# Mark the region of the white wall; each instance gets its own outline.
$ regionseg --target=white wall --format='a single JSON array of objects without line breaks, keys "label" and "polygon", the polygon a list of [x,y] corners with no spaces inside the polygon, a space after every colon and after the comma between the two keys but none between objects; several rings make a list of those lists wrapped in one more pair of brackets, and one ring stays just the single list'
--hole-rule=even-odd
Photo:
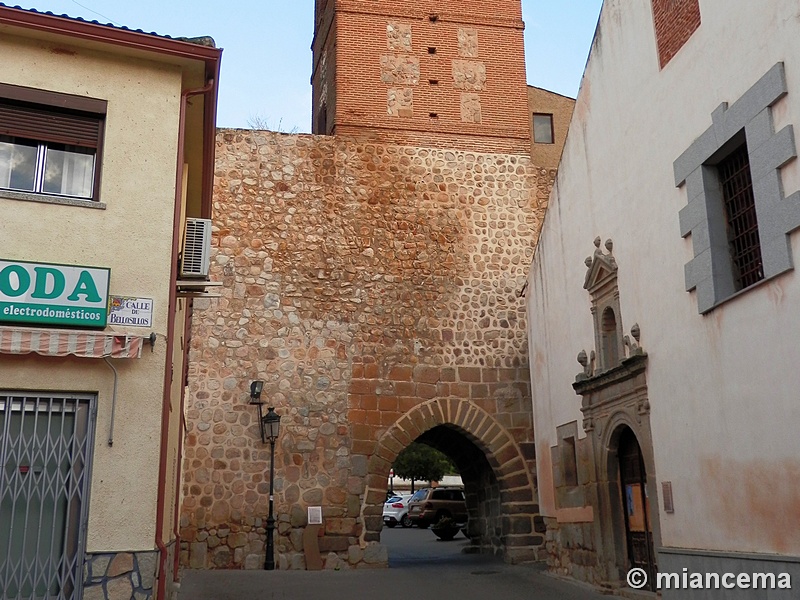
[{"label": "white wall", "polygon": [[[684,292],[684,264],[693,257],[691,238],[681,239],[677,213],[687,202],[685,189],[674,188],[673,162],[711,123],[711,112],[723,102],[733,103],[777,62],[784,61],[790,93],[774,109],[776,130],[792,122],[800,135],[800,24],[796,0],[701,0],[702,25],[666,67],[659,71],[650,3],[607,0],[575,109],[557,181],[530,276],[529,299],[531,366],[541,502],[544,515],[554,515],[549,448],[557,443],[556,426],[575,420],[581,425],[580,399],[570,386],[580,368],[575,356],[594,347],[589,293],[582,289],[586,269],[583,260],[592,253],[594,237],[612,238],[619,271],[621,317],[626,334],[637,321],[642,329],[642,347],[650,354],[647,375],[657,479],[673,482],[675,514],[660,513],[663,546],[800,554],[800,537],[784,524],[800,522],[800,381],[797,345],[800,333],[800,278],[793,270],[701,316],[693,293]],[[783,170],[786,195],[800,188],[800,171],[797,159]],[[796,265],[800,262],[800,232],[790,237]]]}]

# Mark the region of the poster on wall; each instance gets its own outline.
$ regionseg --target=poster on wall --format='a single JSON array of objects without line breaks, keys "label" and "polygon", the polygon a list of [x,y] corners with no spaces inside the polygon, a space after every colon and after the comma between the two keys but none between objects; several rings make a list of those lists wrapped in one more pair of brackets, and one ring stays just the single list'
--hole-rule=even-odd
[{"label": "poster on wall", "polygon": [[109,325],[116,325],[152,328],[153,300],[150,298],[142,298],[111,295],[110,304]]},{"label": "poster on wall", "polygon": [[110,268],[38,263],[0,259],[0,322],[48,325],[106,327],[108,315],[108,297],[110,278]]}]

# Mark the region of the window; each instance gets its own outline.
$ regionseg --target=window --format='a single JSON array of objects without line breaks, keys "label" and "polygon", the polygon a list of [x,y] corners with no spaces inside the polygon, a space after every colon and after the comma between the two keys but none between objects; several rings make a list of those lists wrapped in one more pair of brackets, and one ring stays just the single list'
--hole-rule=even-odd
[{"label": "window", "polygon": [[38,194],[93,200],[98,200],[99,164],[106,105],[104,101],[0,84],[0,189]]},{"label": "window", "polygon": [[747,145],[743,144],[731,154],[719,163],[718,168],[726,216],[728,239],[732,262],[734,279],[737,291],[754,284],[764,278],[761,250]]},{"label": "window", "polygon": [[560,445],[561,463],[564,479],[565,486],[578,486],[576,439],[573,435],[563,439],[563,445]]},{"label": "window", "polygon": [[534,143],[554,144],[553,123],[553,114],[534,113],[533,116],[534,138]]},{"label": "window", "polygon": [[601,340],[602,364],[605,369],[610,369],[619,365],[619,355],[617,335],[617,326],[616,317],[613,309],[609,306],[603,310],[601,326]]},{"label": "window", "polygon": [[711,126],[699,135],[673,165],[676,187],[685,186],[687,203],[679,212],[682,237],[691,236],[694,258],[685,265],[686,291],[695,293],[699,312],[703,314],[761,282],[793,269],[791,248],[786,237],[800,227],[800,192],[785,194],[779,171],[797,156],[793,130],[791,125],[775,132],[771,112],[774,104],[788,94],[788,87],[783,63],[777,63],[732,105],[723,104],[711,114]]}]

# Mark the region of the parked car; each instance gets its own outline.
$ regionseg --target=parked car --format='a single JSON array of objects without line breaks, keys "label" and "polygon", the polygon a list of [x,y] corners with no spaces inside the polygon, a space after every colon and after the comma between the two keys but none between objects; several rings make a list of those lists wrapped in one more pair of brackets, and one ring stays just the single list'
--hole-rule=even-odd
[{"label": "parked car", "polygon": [[411,527],[412,523],[408,516],[408,507],[412,494],[397,496],[391,498],[384,504],[383,513],[383,520],[385,525],[391,528],[395,527],[398,523],[405,528]]},{"label": "parked car", "polygon": [[410,500],[408,515],[412,523],[421,528],[426,528],[443,517],[448,517],[459,523],[467,521],[467,509],[463,489],[451,487],[438,487],[436,488],[424,488],[416,492]]}]

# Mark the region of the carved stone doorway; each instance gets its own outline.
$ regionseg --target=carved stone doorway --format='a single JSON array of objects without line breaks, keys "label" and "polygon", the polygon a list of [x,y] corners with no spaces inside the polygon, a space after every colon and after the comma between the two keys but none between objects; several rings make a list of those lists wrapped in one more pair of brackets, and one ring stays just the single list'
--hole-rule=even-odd
[{"label": "carved stone doorway", "polygon": [[618,454],[621,496],[625,527],[629,568],[636,568],[644,570],[648,574],[646,590],[654,591],[652,586],[656,578],[656,566],[650,505],[647,489],[647,475],[643,455],[636,436],[630,428],[624,427],[619,439]]}]

